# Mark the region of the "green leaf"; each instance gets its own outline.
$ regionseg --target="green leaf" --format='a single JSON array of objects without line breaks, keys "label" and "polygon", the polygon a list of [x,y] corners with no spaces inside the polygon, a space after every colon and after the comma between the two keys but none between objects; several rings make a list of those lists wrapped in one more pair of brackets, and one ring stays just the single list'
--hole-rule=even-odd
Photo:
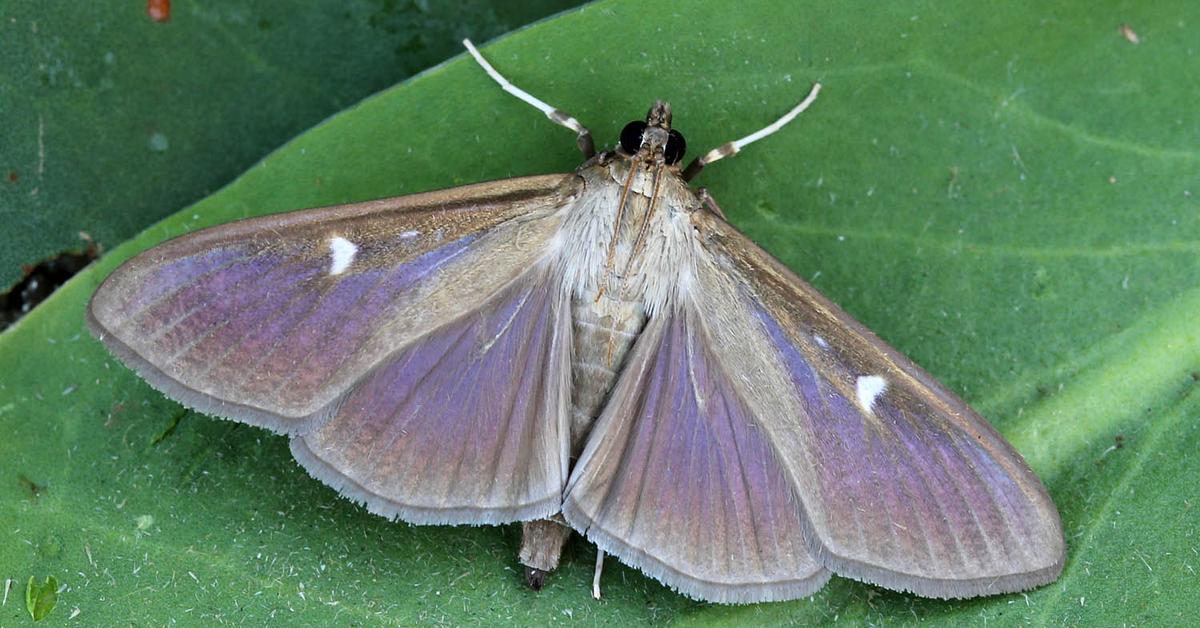
[{"label": "green leaf", "polygon": [[[525,590],[516,563],[517,527],[417,527],[375,518],[308,477],[290,458],[284,437],[180,410],[124,369],[82,330],[84,303],[103,277],[123,259],[168,237],[242,216],[407,193],[501,177],[568,170],[579,163],[572,135],[498,89],[464,57],[359,104],[295,139],[226,188],[115,250],[0,339],[0,529],[13,532],[0,546],[0,569],[15,574],[49,570],[72,575],[71,594],[91,622],[163,624],[185,615],[201,622],[544,624],[565,619],[622,624],[670,621],[733,625],[777,623],[1076,624],[1185,624],[1197,615],[1200,388],[1200,117],[1192,52],[1200,8],[1192,2],[1049,4],[1039,2],[953,3],[909,0],[890,4],[797,2],[755,4],[603,2],[521,32],[483,50],[516,83],[583,120],[605,145],[656,98],[670,99],[693,154],[756,129],[793,105],[816,79],[826,84],[820,100],[792,126],[700,175],[732,222],[972,403],[1025,455],[1060,507],[1070,550],[1062,579],[1026,594],[960,601],[924,600],[836,577],[811,600],[729,608],[690,601],[612,560],[605,571],[603,601],[589,598],[594,549],[576,541],[542,593]],[[43,488],[36,498],[16,478],[21,474]],[[1136,45],[1118,32],[1124,22],[1140,35]]]},{"label": "green leaf", "polygon": [[26,588],[26,609],[33,621],[37,622],[47,617],[54,608],[57,602],[58,581],[54,576],[48,576],[43,584],[37,585],[35,577],[30,576]]},{"label": "green leaf", "polygon": [[0,70],[0,103],[5,129],[0,145],[0,219],[6,226],[0,240],[0,294],[21,277],[21,268],[66,250],[81,250],[88,245],[81,231],[107,250],[156,221],[220,188],[279,144],[348,105],[457,53],[464,35],[484,41],[540,17],[579,4],[579,0],[537,0],[515,3],[490,0],[417,1],[407,0],[224,0],[218,3],[195,0],[173,1],[170,21],[158,24],[146,15],[146,1],[15,2],[5,3]]}]

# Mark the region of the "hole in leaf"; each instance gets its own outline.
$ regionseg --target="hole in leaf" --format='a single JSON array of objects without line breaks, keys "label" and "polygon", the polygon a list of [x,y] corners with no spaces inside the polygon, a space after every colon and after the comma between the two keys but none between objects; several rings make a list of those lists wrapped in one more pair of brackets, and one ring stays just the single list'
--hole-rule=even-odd
[{"label": "hole in leaf", "polygon": [[80,233],[87,245],[81,250],[69,250],[34,265],[23,265],[23,278],[8,291],[0,296],[0,332],[7,328],[52,294],[55,290],[99,256],[99,249],[87,234]]}]

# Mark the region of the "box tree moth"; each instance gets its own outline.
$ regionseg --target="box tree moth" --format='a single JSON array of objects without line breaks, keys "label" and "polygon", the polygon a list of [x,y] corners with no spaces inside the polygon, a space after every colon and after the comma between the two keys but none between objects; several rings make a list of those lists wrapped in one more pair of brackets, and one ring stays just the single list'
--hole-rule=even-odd
[{"label": "box tree moth", "polygon": [[597,153],[583,124],[512,85],[466,41],[469,53],[506,90],[573,131],[587,160],[574,173],[515,178],[381,200],[252,218],[185,235],[144,252],[114,271],[95,293],[88,312],[88,325],[109,349],[156,388],[196,410],[288,434],[295,458],[315,477],[379,515],[420,524],[524,524],[519,558],[531,586],[540,587],[573,529],[599,546],[594,592],[605,552],[693,598],[729,604],[794,599],[814,594],[834,574],[928,597],[959,598],[1025,590],[1058,578],[1066,550],[1058,514],[1045,488],[1018,453],[974,410],[732,227],[709,195],[687,183],[705,166],[779,130],[813,102],[820,86],[784,117],[754,134],[718,147],[681,169],[686,146],[666,102],[655,102],[644,119],[627,124],[614,149]]}]

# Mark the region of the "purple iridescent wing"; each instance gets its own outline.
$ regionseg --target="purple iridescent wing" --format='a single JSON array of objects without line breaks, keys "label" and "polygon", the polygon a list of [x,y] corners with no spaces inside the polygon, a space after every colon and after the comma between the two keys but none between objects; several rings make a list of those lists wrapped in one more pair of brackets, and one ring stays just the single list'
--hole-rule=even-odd
[{"label": "purple iridescent wing", "polygon": [[563,510],[568,522],[604,550],[691,597],[718,602],[751,602],[797,598],[810,595],[825,584],[830,574],[812,556],[805,541],[800,508],[787,474],[732,382],[734,377],[719,364],[709,332],[689,307],[652,317],[637,343],[570,479]]},{"label": "purple iridescent wing", "polygon": [[157,388],[185,404],[205,412],[293,434],[309,431],[327,420],[348,391],[389,356],[445,324],[487,304],[496,292],[545,257],[548,240],[556,232],[561,208],[575,192],[573,176],[549,175],[502,181],[358,204],[301,211],[235,222],[177,238],[138,255],[113,272],[95,292],[88,311],[89,327],[113,352]]},{"label": "purple iridescent wing", "polygon": [[570,365],[570,325],[568,296],[549,269],[540,265],[511,283],[487,303],[417,340],[366,377],[346,398],[332,419],[315,431],[292,439],[292,453],[312,474],[378,514],[417,523],[499,523],[548,516],[558,512],[567,472],[567,426]]},{"label": "purple iridescent wing", "polygon": [[302,211],[233,223],[179,238],[143,253],[115,271],[96,292],[89,310],[89,325],[113,352],[168,395],[202,411],[292,434],[294,455],[313,475],[378,513],[418,522],[481,523],[533,518],[557,512],[567,470],[570,330],[564,291],[549,268],[561,214],[577,192],[574,176],[557,175],[510,180],[361,204]]},{"label": "purple iridescent wing", "polygon": [[713,361],[727,373],[755,431],[769,446],[801,501],[811,550],[823,566],[837,574],[931,597],[966,597],[1024,590],[1057,579],[1065,559],[1065,545],[1058,513],[1043,485],[1021,457],[987,422],[920,368],[878,338],[723,221],[708,213],[696,214],[699,242],[695,281],[684,294],[714,336]]}]

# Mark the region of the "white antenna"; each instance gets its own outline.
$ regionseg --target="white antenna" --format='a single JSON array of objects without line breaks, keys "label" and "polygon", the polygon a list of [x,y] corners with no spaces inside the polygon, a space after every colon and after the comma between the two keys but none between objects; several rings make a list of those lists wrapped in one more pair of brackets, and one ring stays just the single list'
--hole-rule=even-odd
[{"label": "white antenna", "polygon": [[470,54],[489,76],[499,84],[503,90],[541,111],[550,119],[556,123],[576,132],[578,143],[585,156],[590,158],[594,153],[594,148],[589,130],[573,117],[551,106],[545,102],[513,84],[496,70],[480,53],[469,39],[464,39],[462,43]]},{"label": "white antenna", "polygon": [[797,105],[776,121],[757,131],[740,139],[723,144],[696,159],[685,169],[683,176],[685,180],[690,180],[705,166],[722,158],[734,155],[747,145],[773,134],[792,121],[815,101],[822,87],[821,83],[815,83],[807,96]]}]

